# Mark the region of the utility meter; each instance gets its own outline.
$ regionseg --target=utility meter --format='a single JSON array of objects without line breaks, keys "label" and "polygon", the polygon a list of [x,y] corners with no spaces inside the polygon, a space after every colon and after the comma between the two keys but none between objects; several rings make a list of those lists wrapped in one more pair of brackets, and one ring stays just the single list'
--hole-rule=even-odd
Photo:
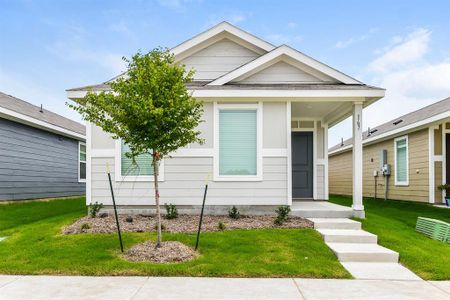
[{"label": "utility meter", "polygon": [[390,176],[391,174],[391,165],[389,164],[384,164],[382,168],[382,172],[383,176]]}]

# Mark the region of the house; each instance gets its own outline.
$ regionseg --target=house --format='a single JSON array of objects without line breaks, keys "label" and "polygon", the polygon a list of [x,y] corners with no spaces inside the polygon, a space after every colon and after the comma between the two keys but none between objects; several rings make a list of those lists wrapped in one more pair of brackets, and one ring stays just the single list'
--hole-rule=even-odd
[{"label": "house", "polygon": [[[447,182],[450,177],[450,97],[390,121],[363,133],[363,196],[384,198],[385,189],[387,180],[387,198],[391,199],[416,201],[432,203],[444,203],[444,193],[438,190],[437,186]],[[330,183],[329,188],[331,194],[352,195],[352,141],[350,139],[329,149],[329,177]],[[381,162],[383,155],[387,158],[386,163],[391,166],[391,176],[385,177],[381,171]]]},{"label": "house", "polygon": [[[243,211],[255,213],[267,211],[281,205],[292,205],[294,201],[303,199],[328,200],[328,170],[327,141],[328,129],[349,116],[354,116],[354,136],[357,151],[353,161],[357,167],[353,193],[355,214],[363,215],[362,197],[361,138],[362,109],[383,97],[385,90],[367,85],[286,45],[276,46],[230,24],[223,22],[171,49],[178,63],[196,71],[193,81],[188,87],[192,93],[204,106],[203,122],[198,126],[206,142],[202,145],[193,144],[172,154],[161,166],[160,194],[162,203],[172,203],[182,208],[192,208],[201,204],[206,178],[210,178],[207,202],[208,208],[217,211],[236,205]],[[152,181],[151,171],[148,167],[130,168],[130,161],[124,154],[126,147],[92,124],[87,124],[87,202],[100,202],[107,205],[112,205],[106,173],[106,164],[113,165],[117,204],[123,209],[151,209],[153,202]],[[98,92],[111,90],[106,82],[100,84],[66,90],[69,99],[77,100],[84,97],[88,91]],[[140,161],[148,163],[150,157],[141,157]]]},{"label": "house", "polygon": [[27,199],[49,198],[66,196],[85,195],[86,167],[85,126],[42,108],[1,92],[0,94],[0,201]]}]

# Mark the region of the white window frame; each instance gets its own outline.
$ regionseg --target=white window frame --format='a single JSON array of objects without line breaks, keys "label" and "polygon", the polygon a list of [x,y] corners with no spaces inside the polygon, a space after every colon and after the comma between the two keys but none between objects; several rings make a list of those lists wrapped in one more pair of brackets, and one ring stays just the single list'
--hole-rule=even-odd
[{"label": "white window frame", "polygon": [[[408,135],[400,137],[394,139],[394,167],[395,185],[398,186],[408,186],[409,184],[409,146]],[[398,181],[397,176],[397,142],[403,140],[407,141],[406,142],[406,181]]]},{"label": "white window frame", "polygon": [[80,159],[81,150],[81,146],[84,145],[86,150],[86,158],[84,162],[86,166],[86,176],[87,178],[87,150],[86,143],[81,141],[79,141],[78,144],[78,153],[77,151],[78,157],[78,182],[83,183],[87,182],[85,177],[84,179],[80,178],[81,172],[80,163],[82,162]]},{"label": "white window frame", "polygon": [[[115,181],[118,182],[154,182],[154,178],[152,174],[151,176],[146,175],[142,175],[132,176],[128,175],[126,176],[122,176],[121,171],[121,153],[122,155],[121,148],[121,141],[122,140],[118,139],[115,142]],[[160,162],[159,171],[158,182],[160,182],[164,181],[164,159]]]},{"label": "white window frame", "polygon": [[[262,168],[263,167],[262,160],[262,150],[263,140],[262,142],[263,134],[263,106],[261,102],[245,104],[235,103],[220,103],[214,102],[214,157],[213,170],[214,174],[213,179],[215,181],[263,181]],[[257,118],[257,147],[256,160],[257,158],[256,167],[256,175],[220,175],[219,170],[220,145],[219,128],[219,114],[220,110],[256,110]]]}]

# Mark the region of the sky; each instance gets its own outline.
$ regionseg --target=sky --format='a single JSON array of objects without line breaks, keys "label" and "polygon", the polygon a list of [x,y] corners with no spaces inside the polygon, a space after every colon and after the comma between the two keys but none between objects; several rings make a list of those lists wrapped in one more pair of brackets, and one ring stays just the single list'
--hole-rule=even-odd
[{"label": "sky", "polygon": [[[104,82],[124,70],[123,56],[128,57],[139,50],[147,51],[158,46],[172,47],[222,21],[227,21],[276,45],[287,44],[367,84],[386,88],[386,97],[365,109],[363,115],[363,127],[372,127],[450,96],[450,1],[386,1],[315,0],[307,1],[265,1],[261,0],[219,1],[196,0],[114,1],[81,0],[67,1],[0,0],[0,91],[7,93],[80,122],[80,117],[66,105],[65,89]],[[329,138],[330,146],[351,135],[351,121],[347,120],[330,129]]]}]

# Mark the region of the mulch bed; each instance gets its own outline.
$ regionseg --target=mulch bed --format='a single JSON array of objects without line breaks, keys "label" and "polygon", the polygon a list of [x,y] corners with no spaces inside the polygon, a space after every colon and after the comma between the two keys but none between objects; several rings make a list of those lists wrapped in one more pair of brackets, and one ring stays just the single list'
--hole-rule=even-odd
[{"label": "mulch bed", "polygon": [[[236,229],[254,229],[277,228],[313,228],[313,223],[301,217],[292,216],[281,226],[274,225],[275,216],[242,216],[236,220],[226,216],[216,216],[208,215],[203,217],[202,232],[220,231],[219,226],[220,221],[225,225],[225,230]],[[62,230],[62,234],[99,233],[115,233],[117,230],[114,216],[110,215],[102,218],[98,217],[92,218],[84,216]],[[123,215],[118,217],[122,232],[145,232],[156,231],[156,217],[139,215],[129,216]],[[162,218],[163,231],[174,233],[193,233],[198,230],[199,216],[189,215],[180,215],[178,218],[169,220]]]},{"label": "mulch bed", "polygon": [[174,241],[170,241],[162,242],[160,247],[156,249],[156,243],[149,241],[136,245],[129,249],[123,256],[126,259],[133,262],[142,262],[165,263],[170,263],[183,262],[191,260],[195,258],[198,254],[194,250],[180,242]]}]

